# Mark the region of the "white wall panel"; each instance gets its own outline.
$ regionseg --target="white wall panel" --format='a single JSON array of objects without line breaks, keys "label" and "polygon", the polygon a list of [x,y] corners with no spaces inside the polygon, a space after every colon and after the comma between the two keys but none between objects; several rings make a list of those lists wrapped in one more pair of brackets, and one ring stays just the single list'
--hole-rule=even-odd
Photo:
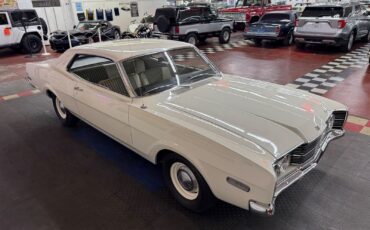
[{"label": "white wall panel", "polygon": [[[125,31],[130,23],[130,21],[135,20],[139,21],[142,19],[145,12],[154,16],[156,8],[166,5],[167,1],[165,0],[141,0],[135,1],[138,3],[139,13],[139,17],[131,18],[131,11],[124,11],[120,9],[124,4],[128,4],[132,1],[106,0],[108,1],[100,0],[82,0],[84,1],[75,0],[71,0],[72,6],[73,17],[76,24],[78,23],[76,7],[75,2],[81,2],[84,12],[88,9],[94,9],[92,10],[101,9],[113,9],[118,6],[120,12],[120,16],[115,16],[113,11],[113,24],[120,26],[121,31]],[[96,11],[95,16],[96,18]]]}]

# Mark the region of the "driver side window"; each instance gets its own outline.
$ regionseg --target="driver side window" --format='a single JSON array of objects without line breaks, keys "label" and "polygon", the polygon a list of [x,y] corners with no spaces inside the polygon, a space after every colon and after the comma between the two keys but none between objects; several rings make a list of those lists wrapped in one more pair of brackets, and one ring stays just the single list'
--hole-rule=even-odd
[{"label": "driver side window", "polygon": [[105,58],[97,56],[88,55],[84,55],[80,54],[75,57],[69,67],[69,71],[77,75],[83,79],[91,83],[99,86],[114,92],[125,96],[129,96],[120,74],[116,65],[112,60]]}]

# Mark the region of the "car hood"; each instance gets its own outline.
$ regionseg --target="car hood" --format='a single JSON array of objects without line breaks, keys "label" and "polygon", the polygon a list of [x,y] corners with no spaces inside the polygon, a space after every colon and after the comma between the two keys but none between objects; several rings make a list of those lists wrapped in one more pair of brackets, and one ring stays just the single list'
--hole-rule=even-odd
[{"label": "car hood", "polygon": [[173,91],[170,97],[165,97],[155,106],[158,108],[164,106],[175,111],[178,117],[181,115],[189,117],[189,116],[208,125],[198,127],[206,129],[215,126],[224,130],[225,136],[235,136],[243,138],[257,145],[270,153],[275,157],[278,158],[303,143],[312,141],[320,135],[326,127],[326,121],[334,109],[341,105],[332,101],[312,94],[308,94],[300,90],[265,82],[258,81],[245,78],[225,75],[222,79],[214,80],[191,89],[180,92]]}]

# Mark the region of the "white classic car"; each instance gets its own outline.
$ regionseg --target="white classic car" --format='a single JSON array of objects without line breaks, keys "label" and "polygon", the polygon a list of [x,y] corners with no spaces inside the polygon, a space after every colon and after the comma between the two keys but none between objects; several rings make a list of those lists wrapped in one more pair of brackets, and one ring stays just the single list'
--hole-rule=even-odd
[{"label": "white classic car", "polygon": [[56,113],[64,125],[71,126],[81,119],[139,154],[153,163],[162,165],[164,178],[172,194],[183,206],[196,211],[203,211],[212,206],[216,198],[245,209],[269,215],[274,213],[274,201],[281,192],[314,168],[331,139],[344,135],[343,126],[347,116],[347,108],[343,105],[331,100],[295,89],[270,83],[223,74],[195,47],[186,43],[172,41],[144,39],[106,42],[75,47],[69,50],[56,59],[44,62],[27,64],[27,78],[31,84],[43,91],[52,99]]}]

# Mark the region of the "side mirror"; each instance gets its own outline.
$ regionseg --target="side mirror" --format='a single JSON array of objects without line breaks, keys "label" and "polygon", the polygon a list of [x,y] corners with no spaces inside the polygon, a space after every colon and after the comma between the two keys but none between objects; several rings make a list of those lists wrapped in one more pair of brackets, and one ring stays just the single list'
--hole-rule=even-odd
[{"label": "side mirror", "polygon": [[363,14],[364,16],[368,16],[368,12],[366,10]]}]

